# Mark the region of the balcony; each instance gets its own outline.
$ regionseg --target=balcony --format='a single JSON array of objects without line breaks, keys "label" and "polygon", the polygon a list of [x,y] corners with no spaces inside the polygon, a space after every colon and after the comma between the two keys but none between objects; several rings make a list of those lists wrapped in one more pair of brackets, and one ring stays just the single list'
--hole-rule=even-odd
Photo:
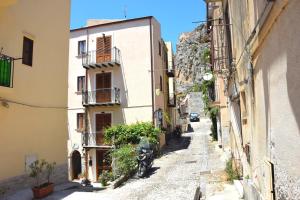
[{"label": "balcony", "polygon": [[108,145],[104,144],[104,137],[103,132],[86,132],[82,134],[82,146],[86,148],[99,147],[105,147],[110,148],[110,145]]},{"label": "balcony", "polygon": [[118,88],[104,88],[102,89],[98,89],[90,91],[84,91],[82,94],[83,100],[82,98],[83,104],[83,106],[109,106],[120,105],[120,89]]},{"label": "balcony", "polygon": [[120,50],[117,48],[115,47],[111,49],[106,49],[104,50],[100,49],[98,50],[90,51],[85,55],[82,58],[82,63],[83,67],[87,69],[106,68],[117,66],[120,66]]},{"label": "balcony", "polygon": [[176,107],[176,95],[174,93],[170,93],[169,95],[168,104],[169,107]]}]

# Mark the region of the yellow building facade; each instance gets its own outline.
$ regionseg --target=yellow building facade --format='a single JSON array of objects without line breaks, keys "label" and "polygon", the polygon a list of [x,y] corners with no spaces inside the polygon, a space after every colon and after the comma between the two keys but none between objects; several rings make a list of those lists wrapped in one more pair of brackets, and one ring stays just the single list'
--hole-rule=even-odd
[{"label": "yellow building facade", "polygon": [[1,0],[0,5],[0,124],[0,146],[1,150],[0,181],[0,187],[4,189],[15,189],[30,185],[32,180],[28,176],[28,165],[38,159],[45,159],[50,162],[56,161],[58,167],[52,181],[62,181],[67,179],[67,87],[69,24],[70,2],[58,0]]}]

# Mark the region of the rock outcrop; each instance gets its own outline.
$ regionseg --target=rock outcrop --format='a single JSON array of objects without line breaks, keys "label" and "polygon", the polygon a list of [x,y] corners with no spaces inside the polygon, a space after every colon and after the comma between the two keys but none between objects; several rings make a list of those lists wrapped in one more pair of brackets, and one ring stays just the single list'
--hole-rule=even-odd
[{"label": "rock outcrop", "polygon": [[177,92],[181,93],[185,93],[194,83],[200,82],[203,75],[208,67],[203,57],[206,50],[210,48],[209,37],[206,30],[206,25],[202,24],[195,28],[192,32],[182,33],[177,44],[177,49],[175,57],[175,63],[177,70],[176,77],[177,75],[177,80],[176,84]]}]

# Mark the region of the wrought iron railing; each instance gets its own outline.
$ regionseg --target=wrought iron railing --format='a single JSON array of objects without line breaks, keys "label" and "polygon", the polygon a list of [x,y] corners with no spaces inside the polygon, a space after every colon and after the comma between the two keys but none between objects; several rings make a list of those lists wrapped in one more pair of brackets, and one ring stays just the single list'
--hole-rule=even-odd
[{"label": "wrought iron railing", "polygon": [[94,65],[103,63],[107,63],[112,62],[120,64],[120,51],[118,48],[114,47],[110,49],[100,49],[87,52],[86,54],[82,56],[82,62],[83,66],[90,65]]},{"label": "wrought iron railing", "polygon": [[86,132],[82,134],[82,146],[101,146],[105,145],[104,142],[104,137],[103,132]]},{"label": "wrought iron railing", "polygon": [[83,105],[96,104],[120,104],[120,89],[115,87],[113,88],[108,88],[98,89],[90,91],[83,91],[82,95],[83,99],[82,98],[83,104]]}]

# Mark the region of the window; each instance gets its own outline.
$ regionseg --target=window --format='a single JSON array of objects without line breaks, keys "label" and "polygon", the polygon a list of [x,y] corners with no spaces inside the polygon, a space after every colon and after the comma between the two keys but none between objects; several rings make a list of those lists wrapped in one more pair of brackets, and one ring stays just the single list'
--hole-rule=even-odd
[{"label": "window", "polygon": [[163,91],[163,85],[162,80],[162,76],[160,76],[160,91]]},{"label": "window", "polygon": [[12,79],[13,59],[7,56],[1,55],[0,58],[0,86],[8,87],[12,87]]},{"label": "window", "polygon": [[161,42],[159,40],[159,54],[161,57]]},{"label": "window", "polygon": [[77,90],[78,92],[82,92],[85,88],[85,76],[80,76],[78,77],[77,78]]},{"label": "window", "polygon": [[32,66],[33,56],[33,40],[30,39],[26,37],[23,37],[23,47],[22,60],[22,64],[29,65],[27,66]]},{"label": "window", "polygon": [[86,40],[81,40],[83,41],[78,41],[78,55],[84,55],[86,52]]},{"label": "window", "polygon": [[84,125],[84,113],[77,113],[77,131],[84,131],[85,126]]}]

